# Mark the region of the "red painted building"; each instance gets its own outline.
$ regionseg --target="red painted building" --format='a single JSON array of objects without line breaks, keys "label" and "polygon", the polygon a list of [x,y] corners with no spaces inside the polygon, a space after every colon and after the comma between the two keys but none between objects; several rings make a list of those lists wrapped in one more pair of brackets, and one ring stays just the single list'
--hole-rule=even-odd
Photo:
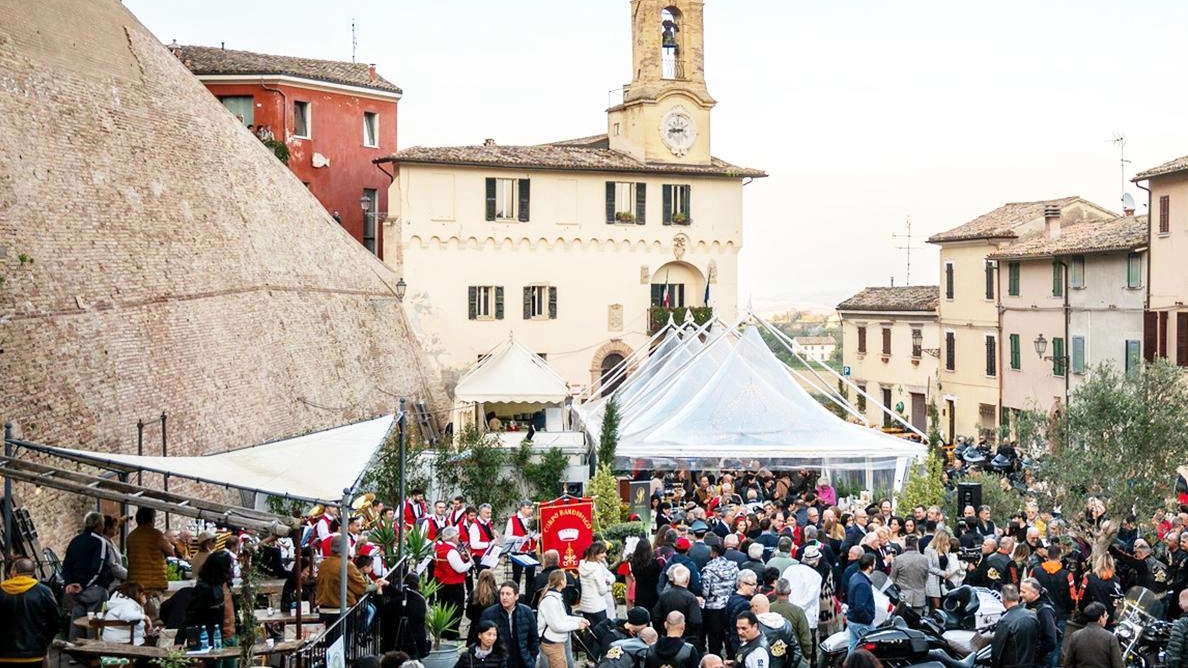
[{"label": "red painted building", "polygon": [[288,167],[355,239],[382,258],[382,223],[385,217],[390,179],[371,162],[397,150],[397,106],[403,91],[377,74],[373,65],[270,55],[212,47],[173,45],[173,52],[245,127],[280,154],[288,153]]}]

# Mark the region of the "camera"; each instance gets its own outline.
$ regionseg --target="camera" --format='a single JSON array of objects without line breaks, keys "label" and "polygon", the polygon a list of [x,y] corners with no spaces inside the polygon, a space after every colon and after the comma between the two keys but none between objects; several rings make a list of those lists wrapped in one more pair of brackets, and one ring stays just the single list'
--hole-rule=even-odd
[{"label": "camera", "polygon": [[964,547],[959,550],[958,554],[958,558],[962,561],[970,563],[979,563],[983,555],[980,545],[974,547]]}]

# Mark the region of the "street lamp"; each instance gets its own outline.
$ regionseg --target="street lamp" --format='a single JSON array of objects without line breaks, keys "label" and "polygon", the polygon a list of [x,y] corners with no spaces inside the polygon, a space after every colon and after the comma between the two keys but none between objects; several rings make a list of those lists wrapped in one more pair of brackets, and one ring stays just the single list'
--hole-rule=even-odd
[{"label": "street lamp", "polygon": [[361,208],[364,212],[365,217],[370,211],[372,206],[371,198],[368,195],[364,195],[359,200]]},{"label": "street lamp", "polygon": [[407,290],[407,284],[401,276],[396,284],[395,288],[398,301],[403,301]]},{"label": "street lamp", "polygon": [[1043,358],[1047,349],[1048,343],[1043,334],[1041,332],[1034,341],[1034,347],[1037,354],[1041,359]]}]

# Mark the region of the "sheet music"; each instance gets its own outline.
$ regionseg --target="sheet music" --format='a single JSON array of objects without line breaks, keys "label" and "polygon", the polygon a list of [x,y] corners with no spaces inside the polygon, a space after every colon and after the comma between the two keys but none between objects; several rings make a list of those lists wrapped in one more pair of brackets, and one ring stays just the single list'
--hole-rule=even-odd
[{"label": "sheet music", "polygon": [[488,568],[494,568],[498,566],[500,557],[502,553],[501,547],[493,544],[486,552],[480,561],[481,565]]},{"label": "sheet music", "polygon": [[532,540],[532,536],[521,536],[515,538],[508,551],[511,553],[525,553],[530,552],[528,545]]}]

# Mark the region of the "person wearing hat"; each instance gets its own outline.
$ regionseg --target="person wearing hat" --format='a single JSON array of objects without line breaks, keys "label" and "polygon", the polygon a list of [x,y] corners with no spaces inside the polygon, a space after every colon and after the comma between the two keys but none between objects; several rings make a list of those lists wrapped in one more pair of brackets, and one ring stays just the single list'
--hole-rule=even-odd
[{"label": "person wearing hat", "polygon": [[699,572],[704,569],[710,559],[710,549],[705,540],[706,535],[709,531],[708,525],[702,519],[697,519],[689,526],[690,532],[694,535],[694,539],[688,552],[688,556],[696,566],[696,570]]},{"label": "person wearing hat", "polygon": [[670,572],[675,565],[682,565],[690,571],[690,580],[687,586],[690,592],[699,597],[702,596],[702,587],[700,571],[694,561],[687,555],[692,546],[692,542],[686,536],[681,536],[676,541],[674,545],[675,552],[669,560],[664,570],[661,574],[658,586],[658,592],[662,594],[669,586]]},{"label": "person wearing hat", "polygon": [[217,537],[213,531],[205,530],[198,534],[195,539],[195,543],[197,550],[190,562],[191,566],[191,575],[196,580],[197,576],[206,560],[215,550]]},{"label": "person wearing hat", "polygon": [[598,643],[598,650],[599,656],[605,656],[610,649],[612,645],[620,641],[636,637],[644,629],[649,627],[651,623],[651,613],[645,608],[637,605],[629,610],[625,620],[617,620],[607,619],[594,626],[591,630]]}]

